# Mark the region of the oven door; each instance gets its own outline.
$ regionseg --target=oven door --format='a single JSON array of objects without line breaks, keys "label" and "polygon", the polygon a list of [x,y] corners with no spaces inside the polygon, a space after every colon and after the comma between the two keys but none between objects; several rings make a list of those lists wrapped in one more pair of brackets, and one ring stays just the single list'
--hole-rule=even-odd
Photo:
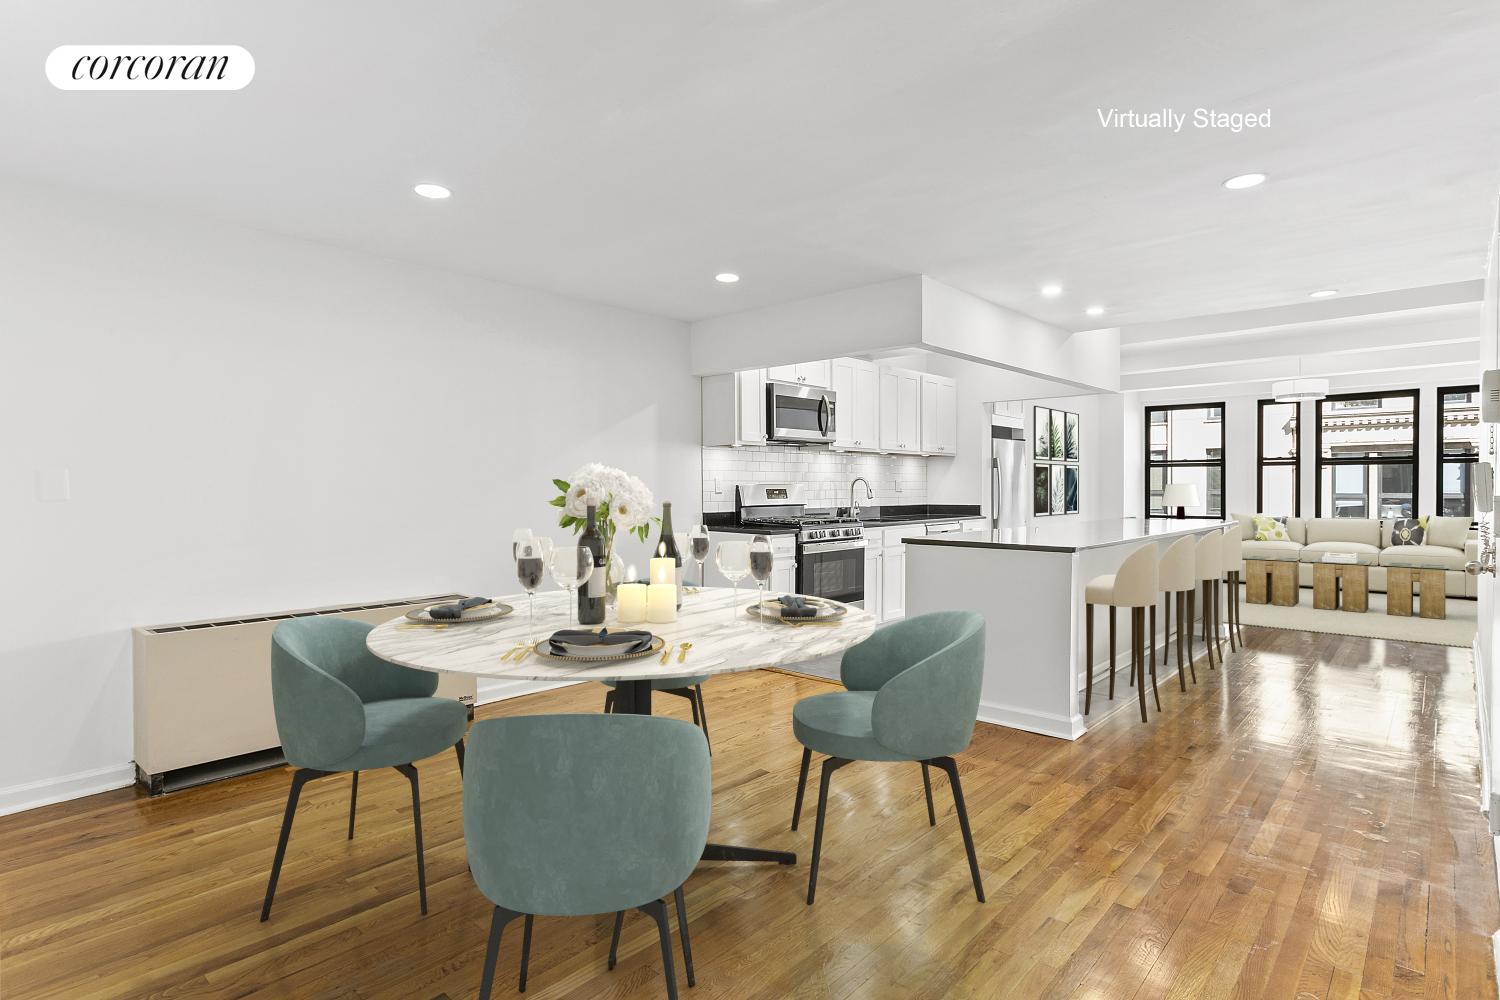
[{"label": "oven door", "polygon": [[807,386],[767,382],[767,434],[769,440],[782,443],[805,444],[832,443],[836,438],[836,394],[829,390]]},{"label": "oven door", "polygon": [[863,607],[865,578],[865,540],[861,538],[801,544],[798,548],[796,578],[796,589],[799,594],[823,598]]}]

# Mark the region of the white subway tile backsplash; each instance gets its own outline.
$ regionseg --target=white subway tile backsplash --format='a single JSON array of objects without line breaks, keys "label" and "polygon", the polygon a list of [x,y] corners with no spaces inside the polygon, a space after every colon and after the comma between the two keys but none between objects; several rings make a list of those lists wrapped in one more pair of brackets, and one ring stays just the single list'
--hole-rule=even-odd
[{"label": "white subway tile backsplash", "polygon": [[[806,484],[809,506],[832,506],[848,504],[849,484],[856,477],[865,476],[875,493],[872,503],[920,504],[927,502],[927,459],[913,456],[859,455],[819,450],[774,447],[702,448],[703,504],[704,511],[733,511],[733,485],[770,482],[798,482]],[[715,494],[713,489],[715,477],[723,481],[723,492]]]}]

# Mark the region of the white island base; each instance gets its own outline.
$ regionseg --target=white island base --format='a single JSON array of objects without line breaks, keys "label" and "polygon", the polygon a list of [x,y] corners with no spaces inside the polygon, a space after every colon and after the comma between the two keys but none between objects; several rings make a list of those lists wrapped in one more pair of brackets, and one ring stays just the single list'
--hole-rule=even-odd
[{"label": "white island base", "polygon": [[[1130,610],[1117,609],[1116,686],[1114,701],[1101,698],[1099,680],[1108,678],[1109,608],[1096,606],[1094,635],[1095,687],[1091,715],[1084,717],[1085,586],[1096,576],[1114,573],[1129,554],[1142,544],[1157,542],[1162,552],[1180,537],[1222,530],[1224,522],[1200,520],[1118,519],[907,539],[907,615],[959,608],[981,611],[988,621],[984,677],[978,720],[1072,740],[1118,709],[1138,710],[1137,692],[1130,684]],[[1175,649],[1169,664],[1157,662],[1158,685],[1176,674]],[[1157,613],[1158,659],[1163,658],[1164,615]],[[1148,716],[1157,710],[1147,691]]]}]

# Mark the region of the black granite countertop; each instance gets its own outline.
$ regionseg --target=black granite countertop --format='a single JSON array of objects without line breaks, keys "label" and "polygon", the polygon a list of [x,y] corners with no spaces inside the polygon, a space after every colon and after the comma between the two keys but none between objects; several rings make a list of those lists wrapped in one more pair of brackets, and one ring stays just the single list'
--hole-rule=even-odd
[{"label": "black granite countertop", "polygon": [[[918,523],[934,523],[971,519],[982,517],[979,505],[872,505],[860,507],[861,524],[876,527]],[[758,534],[777,534],[794,533],[794,528],[771,530],[760,528],[742,527],[734,523],[734,512],[711,512],[704,515],[704,523],[713,531]],[[829,516],[841,516],[847,514],[847,507],[821,509]],[[818,508],[809,508],[807,514],[820,513]]]}]

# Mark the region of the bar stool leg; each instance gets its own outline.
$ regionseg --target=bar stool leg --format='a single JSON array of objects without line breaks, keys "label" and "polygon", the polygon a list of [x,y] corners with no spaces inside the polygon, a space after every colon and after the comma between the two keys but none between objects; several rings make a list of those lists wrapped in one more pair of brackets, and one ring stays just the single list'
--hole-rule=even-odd
[{"label": "bar stool leg", "polygon": [[[1152,694],[1156,705],[1156,709],[1159,714],[1162,710],[1157,686],[1156,667],[1153,645],[1150,667],[1150,676],[1152,688]],[[1154,616],[1155,608],[1153,604],[1151,617],[1154,624]],[[1163,654],[1163,664],[1165,667],[1165,651]]]},{"label": "bar stool leg", "polygon": [[[1234,628],[1233,613],[1233,604],[1232,599],[1225,593],[1226,631],[1232,653],[1236,650],[1236,640]],[[1229,584],[1225,583],[1223,587],[1227,589]]]},{"label": "bar stool leg", "polygon": [[1109,623],[1110,638],[1109,645],[1110,658],[1109,663],[1109,698],[1112,702],[1115,695],[1116,631],[1116,607],[1110,604]]},{"label": "bar stool leg", "polygon": [[1177,612],[1177,657],[1179,677],[1181,689],[1185,693],[1186,689],[1185,670],[1183,651],[1183,620],[1185,597],[1181,591],[1174,594]]},{"label": "bar stool leg", "polygon": [[1237,569],[1231,573],[1233,581],[1233,590],[1232,599],[1235,624],[1241,647],[1245,644],[1242,631],[1241,608],[1241,591],[1240,574]]},{"label": "bar stool leg", "polygon": [[1141,677],[1141,683],[1137,686],[1139,705],[1143,724],[1147,720],[1147,711],[1145,695],[1144,654],[1142,643],[1145,620],[1145,608],[1132,608],[1132,657],[1133,665],[1137,667]]},{"label": "bar stool leg", "polygon": [[1214,609],[1212,627],[1214,646],[1218,651],[1220,665],[1223,665],[1221,625],[1222,610],[1220,581],[1216,578],[1212,583],[1211,591]]},{"label": "bar stool leg", "polygon": [[1094,605],[1090,603],[1086,605],[1086,687],[1084,715],[1090,714],[1093,677],[1093,663],[1092,656],[1094,633]]},{"label": "bar stool leg", "polygon": [[1148,641],[1150,645],[1150,666],[1151,674],[1154,681],[1156,662],[1156,648],[1155,644],[1156,626],[1156,614],[1157,608],[1155,603],[1150,608],[1150,629],[1148,635]]},{"label": "bar stool leg", "polygon": [[[1190,589],[1184,592],[1186,597],[1186,625],[1187,649],[1187,659],[1191,670],[1194,658],[1194,628],[1195,606],[1195,589]],[[1196,678],[1194,669],[1194,681],[1196,684]]]}]

